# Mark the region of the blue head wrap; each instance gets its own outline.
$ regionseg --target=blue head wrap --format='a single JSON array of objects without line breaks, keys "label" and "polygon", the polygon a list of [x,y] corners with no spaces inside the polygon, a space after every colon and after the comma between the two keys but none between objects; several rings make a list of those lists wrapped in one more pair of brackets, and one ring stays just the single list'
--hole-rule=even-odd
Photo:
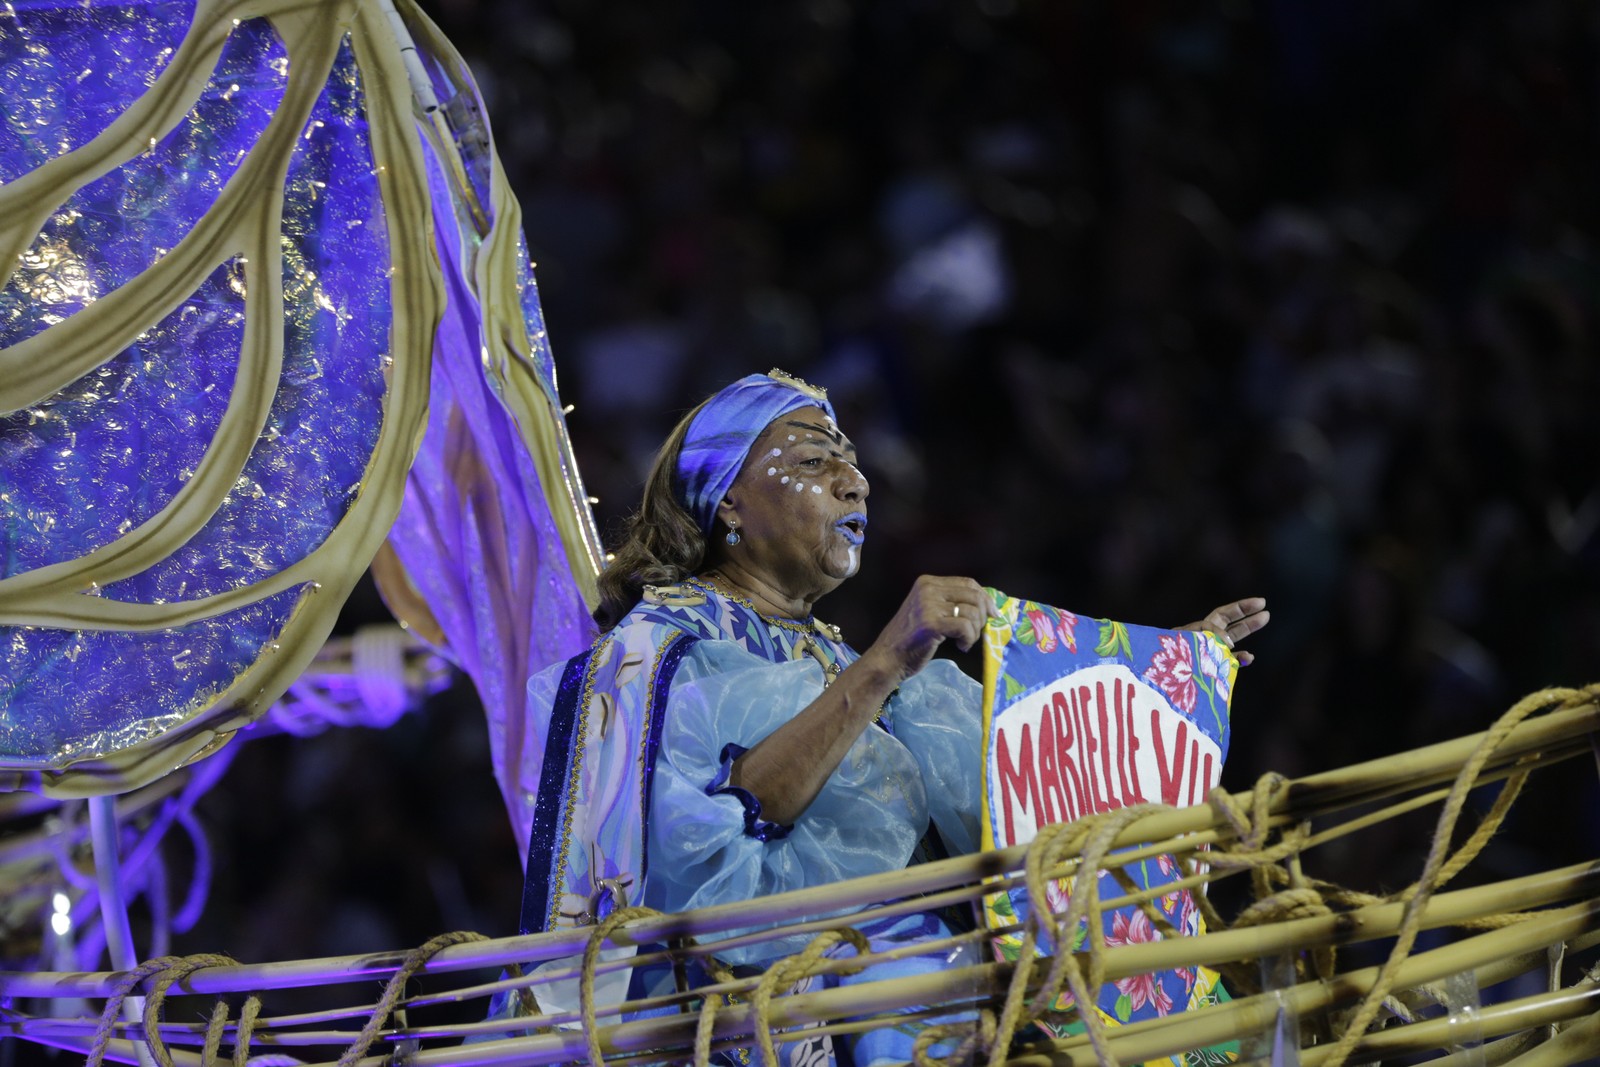
[{"label": "blue head wrap", "polygon": [[819,407],[832,419],[835,414],[823,390],[775,369],[767,374],[752,374],[725,387],[706,402],[692,420],[682,445],[676,471],[678,499],[705,532],[711,532],[718,506],[735,480],[755,440],[775,418],[802,407]]}]

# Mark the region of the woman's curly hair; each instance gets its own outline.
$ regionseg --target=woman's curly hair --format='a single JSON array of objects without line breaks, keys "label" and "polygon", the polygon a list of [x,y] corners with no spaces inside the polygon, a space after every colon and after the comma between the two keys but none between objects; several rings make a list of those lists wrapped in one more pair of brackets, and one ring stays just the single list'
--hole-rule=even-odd
[{"label": "woman's curly hair", "polygon": [[690,423],[704,405],[704,401],[682,418],[658,451],[645,484],[640,507],[625,520],[624,538],[613,554],[612,559],[598,577],[599,603],[592,616],[603,634],[614,627],[639,603],[645,585],[678,583],[696,574],[705,560],[707,541],[697,522],[678,501],[675,486],[679,458]]}]

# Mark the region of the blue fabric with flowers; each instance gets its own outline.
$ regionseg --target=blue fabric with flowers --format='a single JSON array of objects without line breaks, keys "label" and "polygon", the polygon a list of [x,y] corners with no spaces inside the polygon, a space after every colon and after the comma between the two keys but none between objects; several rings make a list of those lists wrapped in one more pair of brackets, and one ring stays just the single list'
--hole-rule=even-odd
[{"label": "blue fabric with flowers", "polygon": [[[1230,705],[1238,664],[1228,647],[1209,633],[1165,630],[1095,619],[991,590],[997,613],[985,627],[985,845],[1002,848],[1029,842],[1041,826],[1145,804],[1200,804],[1219,779],[1231,736]],[[1176,884],[1185,874],[1174,857],[1163,855],[1127,864],[1124,874],[1153,897],[1160,927],[1137,905],[1105,911],[1099,931],[1080,925],[1069,948],[1078,949],[1090,935],[1112,947],[1198,934],[1204,927],[1192,892]],[[1142,1022],[1227,998],[1215,973],[1201,966],[1119,977],[1102,988],[1097,1006],[1103,1021],[1113,1026]],[[983,906],[990,928],[1012,927],[1026,918],[1029,902],[1025,889],[991,894]],[[1049,910],[1063,914],[1070,903],[1068,879],[1046,882]],[[1099,872],[1095,888],[1102,900],[1121,898],[1126,892],[1109,869]],[[995,950],[1003,958],[1016,960],[1022,944],[1020,934],[998,935]],[[1226,1063],[1234,1049],[1206,1049],[1203,1058]],[[1040,1026],[1056,1034],[1076,1028],[1046,1020]],[[1075,1005],[1065,992],[1053,1007],[1062,1013]]]}]

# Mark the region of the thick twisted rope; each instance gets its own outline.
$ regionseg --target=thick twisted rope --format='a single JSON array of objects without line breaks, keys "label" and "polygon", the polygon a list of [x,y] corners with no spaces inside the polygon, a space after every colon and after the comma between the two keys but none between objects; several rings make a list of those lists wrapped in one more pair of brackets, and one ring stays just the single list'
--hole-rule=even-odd
[{"label": "thick twisted rope", "polygon": [[[943,1064],[959,1064],[968,1062],[980,1047],[993,1048],[998,1031],[994,1012],[980,1009],[975,1023],[932,1024],[921,1029],[913,1040],[913,1064],[917,1067],[939,1067]],[[961,1036],[963,1041],[941,1058],[932,1057],[932,1046],[940,1041]]]},{"label": "thick twisted rope", "polygon": [[659,916],[663,913],[646,907],[635,906],[616,909],[591,930],[583,955],[580,982],[580,1010],[582,1015],[588,1060],[591,1067],[602,1067],[604,1059],[599,1040],[599,1026],[597,1021],[594,1000],[595,971],[603,944],[619,926],[636,919]]},{"label": "thick twisted rope", "polygon": [[1565,708],[1592,701],[1600,692],[1600,684],[1581,689],[1555,688],[1539,691],[1523,698],[1497,720],[1462,767],[1443,806],[1425,865],[1406,903],[1396,941],[1378,975],[1325,1062],[1323,1067],[1341,1067],[1367,1030],[1392,989],[1396,971],[1409,954],[1420,929],[1422,911],[1446,872],[1452,874],[1460,868],[1446,859],[1454,828],[1468,796],[1487,762],[1516,725],[1536,711],[1553,704]]},{"label": "thick twisted rope", "polygon": [[422,969],[431,958],[444,948],[463,943],[488,940],[484,935],[469,931],[457,931],[436,936],[421,946],[409,952],[399,968],[389,981],[372,1014],[354,1042],[342,1053],[338,1061],[338,1067],[352,1067],[367,1051],[373,1043],[403,994],[405,985],[416,972]]},{"label": "thick twisted rope", "polygon": [[229,1015],[229,1008],[225,999],[219,999],[214,1006],[207,1028],[201,1054],[202,1067],[214,1067]]},{"label": "thick twisted rope", "polygon": [[143,1013],[144,1039],[155,1061],[163,1067],[173,1067],[173,1061],[159,1033],[160,1010],[168,988],[174,983],[205,967],[237,965],[237,961],[228,956],[216,954],[198,954],[189,957],[167,956],[154,958],[118,976],[108,997],[92,1039],[84,1067],[101,1067],[113,1031],[127,997],[144,981],[154,975],[162,975],[147,997]]},{"label": "thick twisted rope", "polygon": [[[769,1019],[771,999],[780,989],[792,986],[810,976],[830,950],[841,943],[852,945],[858,956],[870,953],[870,945],[865,937],[854,929],[846,927],[823,932],[811,940],[800,954],[778,961],[766,971],[751,996],[752,1026],[766,1067],[779,1067],[779,1061],[772,1037]],[[846,974],[857,973],[861,967],[848,967],[839,972]]]},{"label": "thick twisted rope", "polygon": [[233,1067],[247,1067],[249,1060],[249,1052],[250,1042],[261,1007],[261,1000],[252,993],[246,1000],[241,1010],[234,1041]]},{"label": "thick twisted rope", "polygon": [[[1055,1002],[1064,983],[1071,992],[1090,1042],[1101,1064],[1116,1067],[1105,1023],[1095,1007],[1104,978],[1104,938],[1096,935],[1085,938],[1089,968],[1085,975],[1073,950],[1062,951],[1064,932],[1075,931],[1082,922],[1096,934],[1103,926],[1098,876],[1117,837],[1128,826],[1165,808],[1147,803],[1097,815],[1080,833],[1068,833],[1064,827],[1049,834],[1042,849],[1030,849],[1024,874],[1030,902],[1029,933],[1043,926],[1049,937],[1053,958],[1044,980],[1023,1018],[1022,1003],[1028,975],[1034,966],[1031,945],[1020,958],[997,1027],[990,1063],[1000,1067],[1018,1026],[1037,1019]],[[1051,912],[1047,894],[1047,872],[1059,865],[1067,852],[1076,850],[1080,861],[1072,879],[1068,909],[1060,917]]]},{"label": "thick twisted rope", "polygon": [[[703,996],[696,1032],[693,1054],[695,1067],[707,1067],[710,1059],[710,1050],[716,1012],[732,1000],[718,993],[711,993]],[[736,981],[734,974],[714,957],[707,956],[701,962],[714,982],[720,984],[730,984]],[[684,938],[685,945],[696,945],[695,938]]]}]

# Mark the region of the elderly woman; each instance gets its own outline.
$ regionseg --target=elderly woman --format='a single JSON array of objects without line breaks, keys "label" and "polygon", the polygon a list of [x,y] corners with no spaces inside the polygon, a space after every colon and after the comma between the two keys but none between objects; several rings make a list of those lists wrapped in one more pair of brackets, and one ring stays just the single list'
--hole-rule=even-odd
[{"label": "elderly woman", "polygon": [[[543,730],[544,757],[531,837],[522,925],[525,932],[592,922],[625,901],[674,912],[903,868],[933,831],[951,854],[976,850],[981,772],[980,686],[934,653],[945,640],[970,649],[993,608],[981,585],[968,578],[922,576],[877,638],[859,654],[812,614],[815,603],[857,572],[868,527],[868,483],[823,391],[777,371],[738,380],[701,404],[678,425],[661,450],[623,544],[601,578],[600,637],[588,651],[532,679],[532,706],[551,709]],[[1249,599],[1219,609],[1198,625],[1236,641],[1266,623],[1263,602]],[[800,946],[780,943],[724,954],[734,964],[753,964]]]}]

